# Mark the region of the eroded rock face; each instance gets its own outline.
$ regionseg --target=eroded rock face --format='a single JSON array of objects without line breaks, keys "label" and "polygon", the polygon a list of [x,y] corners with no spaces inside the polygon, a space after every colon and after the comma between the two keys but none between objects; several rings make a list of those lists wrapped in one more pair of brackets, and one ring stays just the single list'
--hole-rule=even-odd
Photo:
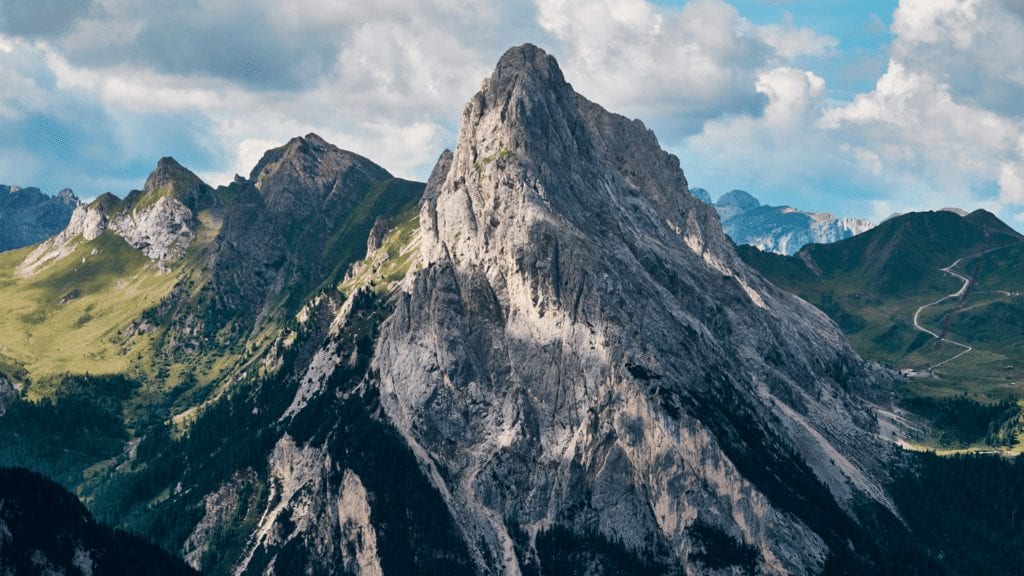
[{"label": "eroded rock face", "polygon": [[856,357],[832,322],[810,305],[772,286],[738,260],[713,210],[690,195],[678,159],[661,150],[654,135],[640,123],[608,112],[572,91],[553,58],[530,44],[509,51],[465,109],[456,151],[442,156],[425,193],[421,215],[422,271],[395,302],[395,312],[383,328],[374,365],[379,372],[382,405],[446,500],[482,573],[519,574],[521,565],[544,560],[539,543],[557,526],[578,535],[597,533],[644,557],[700,571],[703,546],[692,527],[708,526],[756,552],[754,563],[765,573],[814,573],[845,545],[840,535],[792,502],[794,497],[847,514],[859,494],[890,508],[882,486],[888,450],[875,436],[875,418],[861,398],[887,399],[891,374]]},{"label": "eroded rock face", "polygon": [[236,574],[283,574],[289,572],[276,566],[278,558],[275,552],[291,542],[300,542],[306,558],[305,572],[316,574],[336,574],[340,565],[346,573],[374,576],[382,575],[377,545],[377,535],[370,518],[371,511],[367,492],[358,475],[346,468],[342,473],[340,482],[332,481],[333,461],[323,447],[299,446],[287,435],[277,443],[270,459],[271,498],[254,534],[250,546],[236,570]]},{"label": "eroded rock face", "polygon": [[165,196],[158,198],[152,206],[125,211],[117,216],[110,224],[110,229],[119,235],[134,247],[140,250],[150,259],[161,263],[178,260],[184,255],[194,235],[194,214],[183,202],[175,198]]},{"label": "eroded rock face", "polygon": [[16,273],[21,277],[31,276],[48,263],[62,259],[72,253],[80,240],[90,241],[99,237],[107,229],[107,218],[100,210],[80,203],[75,209],[65,229],[55,236],[43,242],[33,250],[17,268]]}]

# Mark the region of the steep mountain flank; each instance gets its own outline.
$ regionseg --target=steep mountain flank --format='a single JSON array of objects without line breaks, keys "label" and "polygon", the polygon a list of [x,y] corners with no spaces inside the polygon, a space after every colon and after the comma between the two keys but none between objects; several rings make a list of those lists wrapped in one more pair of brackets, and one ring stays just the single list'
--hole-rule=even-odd
[{"label": "steep mountain flank", "polygon": [[610,556],[594,552],[593,541],[617,542],[645,567],[684,565],[697,572],[711,567],[703,554],[717,537],[734,544],[740,564],[771,573],[816,573],[830,561],[870,562],[868,545],[854,543],[856,502],[873,502],[882,510],[892,507],[882,487],[890,451],[875,436],[875,418],[861,398],[885,401],[893,375],[856,357],[832,322],[814,308],[767,283],[738,259],[711,209],[690,195],[677,159],[661,150],[653,134],[640,123],[609,113],[572,91],[553,58],[531,45],[510,49],[464,110],[457,149],[442,157],[427,188],[420,217],[422,270],[397,298],[393,316],[385,323],[374,364],[379,373],[382,405],[445,498],[481,572],[513,574],[552,570],[552,541],[561,555],[576,549],[581,561],[612,568]]},{"label": "steep mountain flank", "polygon": [[365,241],[378,215],[393,216],[416,205],[422,192],[422,184],[394,178],[385,170],[363,157],[331,145],[314,133],[302,138],[294,138],[284,146],[268,151],[254,168],[248,180],[239,180],[225,190],[228,208],[211,260],[215,305],[220,312],[240,318],[244,323],[259,322],[269,314],[296,313],[312,291],[338,283],[350,265],[365,255]]}]

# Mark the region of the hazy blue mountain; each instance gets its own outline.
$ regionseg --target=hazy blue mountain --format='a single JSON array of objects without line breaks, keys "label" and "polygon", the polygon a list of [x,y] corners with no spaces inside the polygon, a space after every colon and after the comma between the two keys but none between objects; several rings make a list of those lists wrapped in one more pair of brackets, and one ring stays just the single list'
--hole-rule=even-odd
[{"label": "hazy blue mountain", "polygon": [[701,192],[693,194],[706,203],[713,204],[721,219],[725,232],[735,243],[755,246],[764,251],[792,255],[805,245],[812,243],[831,243],[864,232],[874,225],[864,219],[836,217],[830,214],[806,212],[787,206],[773,206],[763,205],[753,196],[743,190],[734,190],[722,195],[717,202],[712,202],[709,194],[702,189],[695,189]]},{"label": "hazy blue mountain", "polygon": [[36,188],[23,188],[0,185],[0,251],[9,250],[37,243],[57,233],[66,226],[79,200],[71,190],[63,190],[54,196],[46,195]]}]

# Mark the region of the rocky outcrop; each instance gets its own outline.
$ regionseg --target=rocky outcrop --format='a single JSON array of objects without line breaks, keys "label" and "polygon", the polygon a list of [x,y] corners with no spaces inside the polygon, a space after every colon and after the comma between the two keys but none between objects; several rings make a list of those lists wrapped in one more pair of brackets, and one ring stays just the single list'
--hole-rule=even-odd
[{"label": "rocky outcrop", "polygon": [[[370,520],[371,511],[367,492],[360,479],[352,470],[346,469],[340,475],[340,482],[332,482],[333,461],[323,448],[297,446],[292,438],[286,435],[275,447],[270,460],[271,497],[267,501],[271,504],[263,513],[249,547],[236,570],[237,574],[269,574],[289,573],[276,565],[277,558],[265,559],[269,551],[278,550],[292,542],[302,542],[304,552],[311,561],[306,567],[307,573],[322,574],[336,573],[336,558],[346,573],[374,576],[382,575],[375,528]],[[263,557],[262,562],[257,562],[256,557]]]},{"label": "rocky outcrop", "polygon": [[558,535],[560,552],[587,554],[595,567],[604,562],[593,540],[618,544],[642,561],[703,573],[706,529],[753,553],[746,569],[775,574],[820,572],[827,557],[849,553],[842,521],[821,523],[819,510],[847,519],[862,500],[885,510],[892,508],[882,487],[889,451],[875,435],[875,418],[861,397],[887,401],[892,374],[855,356],[833,323],[813,307],[766,282],[737,259],[713,209],[691,196],[677,158],[664,152],[644,124],[610,113],[572,91],[553,58],[532,45],[511,49],[465,108],[455,153],[443,155],[425,192],[421,215],[421,271],[395,299],[395,311],[383,327],[375,361],[384,409],[447,502],[481,573],[521,574],[524,566],[553,562],[550,543]]},{"label": "rocky outcrop", "polygon": [[8,378],[2,374],[0,374],[0,418],[5,414],[7,409],[10,405],[18,396],[18,390]]},{"label": "rocky outcrop", "polygon": [[102,211],[89,205],[80,203],[75,209],[65,229],[55,236],[43,242],[28,254],[16,270],[16,274],[20,277],[30,277],[48,263],[60,260],[71,254],[82,240],[89,241],[96,239],[107,229],[107,217]]},{"label": "rocky outcrop", "polygon": [[195,234],[194,224],[195,220],[193,212],[181,201],[174,197],[162,196],[149,206],[126,210],[115,217],[110,223],[109,228],[151,259],[161,264],[178,260],[184,255]]},{"label": "rocky outcrop", "polygon": [[353,471],[346,469],[343,476],[338,504],[338,514],[341,539],[345,543],[343,557],[344,569],[349,573],[365,576],[383,576],[375,529],[371,521],[371,508],[367,491],[360,479]]},{"label": "rocky outcrop", "polygon": [[195,235],[197,226],[196,211],[211,198],[212,190],[195,175],[170,158],[162,158],[148,179],[143,191],[133,191],[123,201],[108,192],[89,204],[78,203],[67,225],[59,234],[45,241],[29,254],[18,268],[18,274],[23,277],[31,276],[48,263],[62,259],[72,253],[81,240],[92,241],[108,229],[155,262],[159,270],[166,271],[169,264],[183,257]]},{"label": "rocky outcrop", "polygon": [[367,248],[366,253],[371,254],[380,248],[389,228],[387,221],[385,219],[378,217],[375,221],[370,231],[367,241]]},{"label": "rocky outcrop", "polygon": [[23,188],[0,185],[0,251],[10,250],[38,243],[58,233],[66,227],[78,202],[72,190],[66,189],[53,196],[46,195],[36,188]]},{"label": "rocky outcrop", "polygon": [[198,571],[202,571],[204,557],[208,552],[209,544],[221,530],[232,522],[237,522],[243,491],[251,490],[258,480],[254,471],[248,470],[244,473],[238,473],[212,493],[206,495],[203,500],[204,515],[183,544],[183,556],[188,565]]},{"label": "rocky outcrop", "polygon": [[[787,206],[773,206],[763,205],[746,191],[734,190],[719,198],[713,205],[721,218],[724,231],[735,243],[753,245],[764,251],[793,255],[802,247],[811,243],[832,243],[861,233],[873,227],[873,223],[864,219],[835,217],[831,214],[806,212]],[[712,205],[710,195],[698,188],[703,194],[697,197]]]}]

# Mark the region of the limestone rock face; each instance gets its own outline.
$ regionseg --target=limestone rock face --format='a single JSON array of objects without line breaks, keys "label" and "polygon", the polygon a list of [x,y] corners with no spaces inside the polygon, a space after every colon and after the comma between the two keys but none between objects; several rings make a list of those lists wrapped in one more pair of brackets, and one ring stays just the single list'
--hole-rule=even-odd
[{"label": "limestone rock face", "polygon": [[520,574],[523,566],[543,560],[540,543],[558,528],[577,536],[598,534],[645,558],[701,572],[702,526],[752,550],[757,570],[774,574],[819,572],[829,554],[843,554],[845,539],[797,501],[846,516],[861,499],[891,508],[882,486],[889,450],[875,435],[876,419],[864,398],[883,403],[889,397],[892,374],[855,356],[833,322],[811,306],[771,285],[737,259],[713,208],[691,196],[677,158],[665,152],[643,123],[610,113],[572,91],[553,58],[532,45],[511,49],[465,108],[456,151],[443,155],[425,191],[421,214],[421,271],[394,300],[395,313],[383,325],[375,360],[384,412],[405,438],[448,504],[481,573]]},{"label": "limestone rock face", "polygon": [[379,249],[388,231],[388,223],[382,218],[378,217],[374,222],[373,226],[370,231],[367,241],[367,246],[366,253],[371,254]]},{"label": "limestone rock face", "polygon": [[[336,559],[340,559],[344,572],[369,576],[378,576],[382,574],[376,541],[376,532],[370,520],[371,511],[367,493],[358,475],[347,469],[342,472],[340,482],[331,482],[333,461],[322,448],[297,446],[292,438],[286,435],[276,445],[270,459],[271,473],[276,482],[271,500],[273,505],[267,509],[253,535],[251,543],[236,570],[237,574],[279,574],[274,561],[257,566],[255,557],[293,541],[301,542],[313,563],[305,568],[316,575],[338,573]],[[282,531],[282,523],[289,528]],[[290,518],[291,522],[281,520]]]},{"label": "limestone rock face", "polygon": [[152,260],[159,262],[173,261],[182,257],[187,249],[195,233],[193,212],[179,199],[163,195],[150,206],[126,211],[118,215],[110,224],[110,229],[119,235],[134,247],[140,250]]},{"label": "limestone rock face", "polygon": [[32,276],[41,268],[50,262],[60,260],[72,253],[82,239],[89,241],[98,238],[107,228],[107,219],[103,212],[86,204],[79,203],[75,209],[66,227],[60,233],[38,245],[24,260],[17,268],[16,273],[22,277]]}]

